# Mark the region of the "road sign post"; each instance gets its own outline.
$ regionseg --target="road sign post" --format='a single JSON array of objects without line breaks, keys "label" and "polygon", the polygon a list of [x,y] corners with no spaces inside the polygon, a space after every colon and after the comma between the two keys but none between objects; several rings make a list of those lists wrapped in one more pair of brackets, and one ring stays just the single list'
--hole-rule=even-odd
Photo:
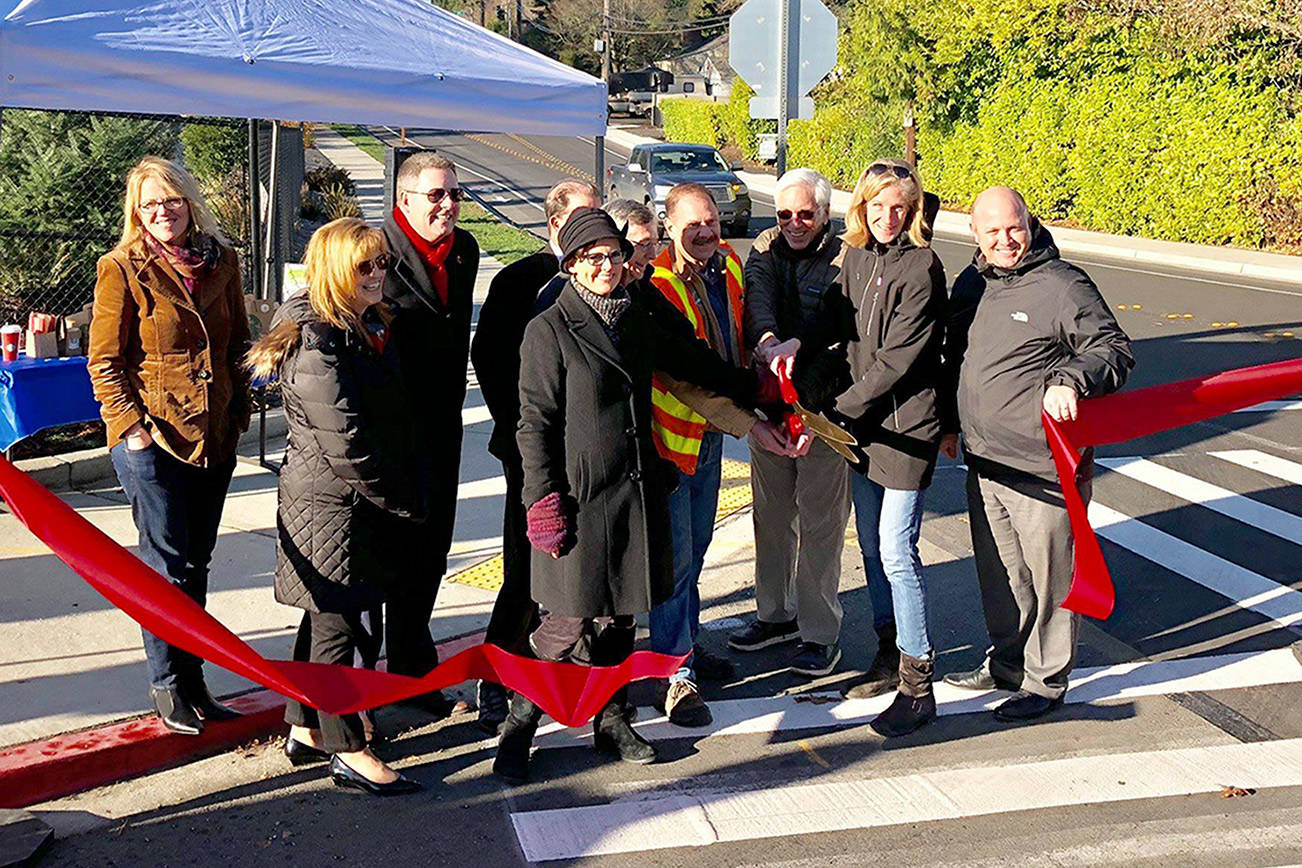
[{"label": "road sign post", "polygon": [[750,100],[750,113],[753,118],[776,118],[778,123],[776,153],[779,174],[786,170],[788,122],[792,119],[807,119],[813,115],[813,101],[806,96],[835,66],[837,51],[837,20],[820,0],[748,0],[731,18],[729,33],[730,63],[739,76],[751,86],[756,95]]}]

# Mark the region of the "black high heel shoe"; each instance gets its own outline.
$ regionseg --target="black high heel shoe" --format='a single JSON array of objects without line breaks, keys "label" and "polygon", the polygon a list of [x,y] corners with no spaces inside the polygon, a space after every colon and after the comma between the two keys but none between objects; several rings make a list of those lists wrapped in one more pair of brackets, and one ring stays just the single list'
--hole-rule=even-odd
[{"label": "black high heel shoe", "polygon": [[327,762],[330,758],[330,754],[326,752],[287,736],[284,744],[283,753],[293,767],[297,767],[316,763]]},{"label": "black high heel shoe", "polygon": [[331,757],[329,768],[334,784],[340,787],[357,789],[372,795],[382,796],[403,795],[412,793],[422,789],[422,784],[400,774],[396,780],[388,783],[378,783],[370,780],[346,764],[337,754]]}]

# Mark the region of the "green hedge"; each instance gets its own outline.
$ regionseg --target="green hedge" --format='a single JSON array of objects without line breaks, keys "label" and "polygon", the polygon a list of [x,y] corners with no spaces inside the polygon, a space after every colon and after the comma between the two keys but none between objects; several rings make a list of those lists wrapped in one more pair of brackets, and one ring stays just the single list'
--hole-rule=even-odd
[{"label": "green hedge", "polygon": [[659,104],[665,136],[668,141],[709,145],[720,148],[728,139],[724,133],[719,104],[710,101],[683,97],[660,100]]},{"label": "green hedge", "polygon": [[1276,142],[1277,132],[1286,121],[1281,104],[1229,79],[1170,78],[1149,71],[1096,77],[1079,84],[1038,80],[1003,81],[982,106],[976,122],[925,131],[921,150],[928,158],[921,164],[927,184],[948,201],[966,203],[990,183],[1006,183],[1024,192],[1033,210],[1050,219],[1065,219],[1103,231],[1212,244],[1225,242],[1256,247],[1268,240],[1268,217],[1257,201],[1262,184],[1272,184],[1284,193],[1298,191],[1296,166],[1287,166],[1287,156],[1297,152]]}]

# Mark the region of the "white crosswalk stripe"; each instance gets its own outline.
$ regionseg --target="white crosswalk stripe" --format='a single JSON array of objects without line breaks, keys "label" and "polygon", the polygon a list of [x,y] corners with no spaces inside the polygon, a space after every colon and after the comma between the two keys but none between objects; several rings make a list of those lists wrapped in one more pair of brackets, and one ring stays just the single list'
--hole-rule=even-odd
[{"label": "white crosswalk stripe", "polygon": [[1302,546],[1302,518],[1235,493],[1222,487],[1182,473],[1149,460],[1136,458],[1102,459],[1098,463],[1116,472],[1255,527]]},{"label": "white crosswalk stripe", "polygon": [[1302,464],[1255,450],[1228,450],[1210,452],[1212,456],[1283,480],[1295,485],[1302,485]]}]

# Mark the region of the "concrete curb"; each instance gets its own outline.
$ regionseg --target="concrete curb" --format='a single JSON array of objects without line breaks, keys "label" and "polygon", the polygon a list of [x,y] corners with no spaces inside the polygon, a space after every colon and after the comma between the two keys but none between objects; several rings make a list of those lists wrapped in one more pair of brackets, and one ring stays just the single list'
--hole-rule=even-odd
[{"label": "concrete curb", "polygon": [[[233,721],[210,724],[198,737],[180,736],[167,731],[154,714],[37,741],[0,749],[0,808],[22,808],[216,754],[249,742],[279,734],[286,728],[283,719],[285,699],[270,690],[258,689],[226,701],[245,715]],[[484,640],[482,631],[442,641],[437,647],[442,661]]]},{"label": "concrete curb", "polygon": [[[98,483],[116,478],[109,454],[109,450],[108,446],[15,462],[16,466],[49,490],[57,492],[82,489]],[[272,408],[267,411],[266,435],[268,440],[284,437],[288,431],[282,408]],[[250,429],[241,436],[239,443],[241,449],[255,446],[258,441],[258,418],[255,413]]]},{"label": "concrete curb", "polygon": [[[1179,268],[1225,277],[1249,278],[1302,287],[1302,257],[1236,248],[1191,244],[1139,238],[1050,225],[1056,244],[1063,253],[1119,261],[1136,267]],[[935,229],[938,235],[951,240],[971,241],[967,213],[942,211],[936,221]],[[777,184],[773,175],[750,172],[737,173],[752,190],[771,197]],[[659,140],[616,129],[607,129],[606,141],[625,147],[655,143]],[[844,213],[850,201],[850,191],[834,190],[832,204],[833,212]]]}]

